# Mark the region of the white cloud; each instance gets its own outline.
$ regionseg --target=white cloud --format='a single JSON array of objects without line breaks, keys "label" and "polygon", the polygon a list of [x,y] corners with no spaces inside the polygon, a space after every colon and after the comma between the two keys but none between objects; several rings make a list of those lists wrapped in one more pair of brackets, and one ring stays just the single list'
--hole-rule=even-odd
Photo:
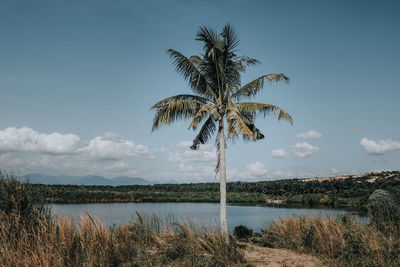
[{"label": "white cloud", "polygon": [[309,131],[302,133],[300,133],[296,135],[295,136],[296,139],[320,139],[322,136],[323,135],[315,130],[309,130]]},{"label": "white cloud", "polygon": [[193,142],[191,141],[183,140],[185,141],[181,141],[178,143],[172,145],[176,147],[190,148],[191,145],[192,147]]},{"label": "white cloud", "polygon": [[216,163],[214,164],[206,164],[184,163],[179,163],[174,170],[164,171],[156,171],[152,173],[150,177],[157,180],[162,181],[166,179],[170,179],[177,182],[181,183],[204,182],[214,182],[219,180],[215,175],[214,171]]},{"label": "white cloud", "polygon": [[155,151],[149,149],[147,146],[136,144],[132,141],[121,139],[116,133],[107,133],[102,136],[96,137],[79,147],[79,136],[72,134],[51,133],[51,134],[40,133],[27,127],[17,128],[10,127],[4,130],[0,131],[0,167],[18,174],[37,173],[43,173],[57,175],[63,174],[74,175],[81,175],[94,174],[109,177],[138,175],[143,177],[148,173],[144,169],[143,162],[139,163],[131,157],[137,156],[143,158],[153,158]]},{"label": "white cloud", "polygon": [[289,156],[288,152],[287,152],[283,149],[279,149],[277,150],[273,150],[271,153],[272,157],[277,158],[287,158]]},{"label": "white cloud", "polygon": [[180,163],[179,166],[179,171],[180,171],[187,174],[186,175],[189,173],[192,175],[189,176],[198,177],[208,177],[208,178],[216,176],[215,175],[215,171],[214,173],[215,167],[214,165],[195,165]]},{"label": "white cloud", "polygon": [[19,128],[9,127],[4,130],[0,131],[0,151],[28,151],[45,153],[60,154],[70,153],[74,152],[76,146],[80,139],[78,135],[72,134],[62,134],[55,132],[50,134],[40,133],[30,128],[26,127]]},{"label": "white cloud", "polygon": [[77,151],[83,154],[92,158],[103,159],[119,159],[129,157],[139,156],[154,157],[153,153],[148,147],[144,145],[136,144],[133,141],[121,139],[117,134],[113,133],[107,133],[102,136],[95,137],[94,139],[90,140],[88,144]]},{"label": "white cloud", "polygon": [[91,158],[84,157],[79,154],[68,154],[55,156],[50,154],[45,154],[27,155],[22,152],[15,152],[17,153],[0,154],[0,166],[10,171],[14,171],[17,174],[39,173],[55,175],[86,175],[90,174],[108,177],[125,176],[142,176],[145,174],[143,166],[123,160],[101,161],[94,160]]},{"label": "white cloud", "polygon": [[360,141],[361,146],[369,153],[372,154],[381,155],[400,150],[400,142],[391,140],[392,139],[380,140],[376,141],[365,138],[362,138]]},{"label": "white cloud", "polygon": [[266,175],[268,173],[268,169],[266,168],[265,168],[264,164],[261,163],[257,161],[256,162],[248,164],[246,167],[246,170],[249,172],[250,176],[257,177]]},{"label": "white cloud", "polygon": [[337,169],[336,168],[332,168],[331,171],[332,174],[338,174],[340,171]]},{"label": "white cloud", "polygon": [[169,152],[167,157],[167,161],[174,162],[216,162],[217,158],[216,152],[216,148],[213,146],[208,144],[202,145],[200,145],[198,150],[191,150],[189,147],[191,146],[186,146],[184,142],[180,142],[179,148],[180,147],[185,147],[186,149],[185,151],[181,152]]},{"label": "white cloud", "polygon": [[304,158],[305,157],[309,157],[313,155],[319,151],[319,148],[310,144],[306,142],[302,142],[304,143],[296,143],[292,148],[293,153],[298,157]]}]

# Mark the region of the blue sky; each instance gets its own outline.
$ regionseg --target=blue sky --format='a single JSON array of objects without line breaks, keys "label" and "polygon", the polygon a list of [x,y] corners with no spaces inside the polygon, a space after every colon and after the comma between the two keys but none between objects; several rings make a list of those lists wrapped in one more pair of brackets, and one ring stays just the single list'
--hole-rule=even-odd
[{"label": "blue sky", "polygon": [[231,179],[262,180],[281,178],[336,175],[378,170],[398,170],[400,161],[399,85],[400,67],[400,1],[157,1],[97,0],[77,1],[55,0],[0,0],[0,90],[1,94],[0,117],[0,168],[20,174],[34,173],[78,175],[95,174],[111,177],[123,175],[138,176],[151,180],[202,181],[214,180],[213,170],[217,161],[213,143],[203,146],[199,152],[190,151],[188,144],[197,133],[187,130],[188,122],[180,122],[151,133],[153,113],[148,109],[160,99],[176,94],[190,92],[186,83],[176,72],[165,50],[172,48],[188,56],[202,53],[201,43],[194,40],[200,26],[209,26],[219,30],[227,23],[231,23],[240,37],[239,53],[256,58],[262,63],[249,69],[242,77],[243,84],[266,73],[281,72],[292,78],[289,84],[267,85],[255,100],[277,105],[289,112],[294,119],[294,125],[269,119],[256,121],[267,138],[256,143],[244,143],[239,140],[228,144],[227,155],[228,175]]}]

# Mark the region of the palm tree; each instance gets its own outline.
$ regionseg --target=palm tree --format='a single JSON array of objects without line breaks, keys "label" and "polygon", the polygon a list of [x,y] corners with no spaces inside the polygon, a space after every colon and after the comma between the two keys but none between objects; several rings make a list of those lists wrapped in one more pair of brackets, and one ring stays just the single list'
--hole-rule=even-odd
[{"label": "palm tree", "polygon": [[150,108],[156,112],[153,122],[153,131],[164,125],[170,124],[178,119],[191,120],[189,128],[195,130],[202,124],[198,133],[194,139],[191,148],[195,150],[210,139],[217,129],[216,143],[218,160],[215,172],[220,177],[220,213],[221,231],[228,242],[226,212],[226,168],[225,159],[226,137],[230,139],[241,136],[246,140],[257,141],[265,137],[254,124],[255,118],[259,115],[265,116],[269,115],[275,117],[279,120],[285,120],[292,123],[292,118],[288,113],[279,107],[270,104],[255,102],[243,102],[243,100],[250,99],[262,90],[265,79],[270,82],[289,81],[288,77],[281,73],[265,74],[241,87],[241,73],[245,72],[247,66],[259,63],[256,59],[245,56],[237,56],[235,49],[239,42],[238,37],[228,23],[219,34],[211,28],[201,27],[195,39],[204,43],[202,56],[195,56],[187,57],[177,51],[169,49],[168,52],[173,61],[177,72],[183,75],[184,79],[188,81],[190,88],[195,94],[182,94],[163,99]]}]

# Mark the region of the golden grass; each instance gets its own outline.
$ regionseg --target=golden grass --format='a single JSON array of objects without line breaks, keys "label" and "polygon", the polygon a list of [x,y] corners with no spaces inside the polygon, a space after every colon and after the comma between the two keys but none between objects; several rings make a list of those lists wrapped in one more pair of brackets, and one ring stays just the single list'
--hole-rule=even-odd
[{"label": "golden grass", "polygon": [[304,253],[309,253],[321,256],[326,259],[334,265],[359,266],[387,266],[400,265],[400,239],[395,232],[381,232],[371,225],[358,223],[352,216],[345,216],[341,218],[333,217],[294,217],[279,221],[274,221],[267,229],[263,231],[262,242],[268,246],[279,248],[285,248]]},{"label": "golden grass", "polygon": [[[169,226],[163,225],[157,217],[153,216],[144,218],[139,214],[139,218],[126,225],[119,225],[115,227],[106,227],[98,218],[93,218],[88,214],[82,215],[79,221],[73,221],[66,217],[41,220],[39,225],[32,227],[25,226],[20,217],[14,214],[13,216],[0,216],[0,266],[7,266],[232,266],[244,262],[243,253],[237,249],[235,242],[227,244],[218,232],[212,229],[200,232],[189,225],[179,223]],[[15,230],[17,226],[18,234],[11,236],[10,228]],[[16,222],[20,225],[10,225]]]}]

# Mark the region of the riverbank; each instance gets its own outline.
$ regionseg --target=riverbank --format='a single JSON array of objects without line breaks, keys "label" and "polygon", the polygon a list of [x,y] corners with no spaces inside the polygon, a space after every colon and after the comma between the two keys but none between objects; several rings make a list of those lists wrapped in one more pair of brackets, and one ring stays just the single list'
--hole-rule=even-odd
[{"label": "riverbank", "polygon": [[[297,205],[303,207],[341,208],[366,212],[366,205],[371,194],[378,189],[389,190],[400,187],[400,171],[369,173],[353,176],[342,176],[325,178],[305,179],[293,179],[259,182],[227,182],[227,203],[265,204],[285,206]],[[32,187],[45,196],[47,203],[102,203],[125,202],[206,202],[210,203],[219,202],[219,183],[194,183],[192,184],[167,184],[120,186],[87,186],[65,185],[42,185],[36,184]]]}]

